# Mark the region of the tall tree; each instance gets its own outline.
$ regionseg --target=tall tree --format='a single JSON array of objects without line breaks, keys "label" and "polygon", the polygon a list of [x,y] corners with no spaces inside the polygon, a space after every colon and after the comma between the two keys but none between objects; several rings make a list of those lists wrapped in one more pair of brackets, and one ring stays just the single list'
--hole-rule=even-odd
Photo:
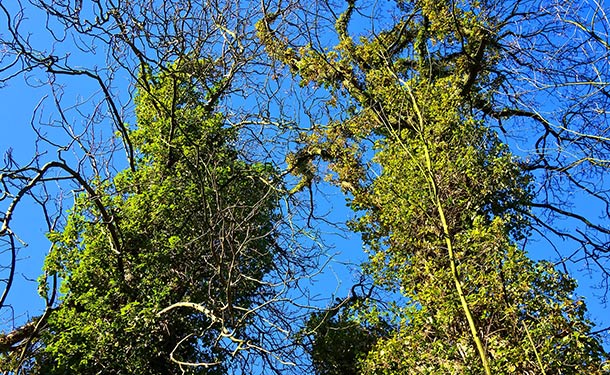
[{"label": "tall tree", "polygon": [[[292,364],[294,345],[285,341],[299,321],[294,315],[302,314],[285,295],[298,299],[302,294],[291,286],[317,266],[318,246],[301,238],[292,199],[280,206],[281,177],[273,165],[284,158],[272,155],[281,129],[269,109],[279,106],[274,91],[266,82],[267,69],[260,46],[255,43],[253,23],[259,10],[251,1],[104,1],[82,2],[36,0],[0,4],[0,85],[9,87],[24,76],[41,99],[31,123],[36,147],[24,157],[8,151],[1,168],[0,297],[2,371],[75,371],[172,372],[190,368],[197,372],[249,372]],[[22,238],[31,241],[31,228],[20,228],[17,218],[30,204],[40,208],[42,225],[47,225],[52,247],[41,276],[40,295],[19,290],[22,269],[41,269],[30,264],[46,255],[35,246],[26,249]],[[34,301],[26,306],[17,306],[21,300]]]},{"label": "tall tree", "polygon": [[42,373],[96,373],[100,372],[165,374],[183,372],[178,364],[198,363],[197,372],[221,373],[226,359],[236,347],[252,345],[243,328],[251,321],[252,307],[270,294],[263,279],[273,266],[278,247],[275,243],[276,206],[278,202],[276,173],[269,165],[245,163],[234,148],[238,131],[225,125],[222,114],[213,111],[226,83],[221,80],[209,87],[209,77],[214,76],[208,61],[177,62],[158,76],[145,78],[146,85],[139,88],[136,102],[137,126],[129,133],[136,151],[135,171],[126,170],[107,183],[92,182],[97,196],[79,195],[63,230],[48,234],[54,247],[46,260],[45,271],[61,279],[61,302],[49,315],[40,339],[37,359],[31,366]]},{"label": "tall tree", "polygon": [[[529,260],[524,248],[533,231],[571,238],[578,248],[563,251],[562,260],[581,258],[607,272],[609,194],[603,180],[609,157],[606,133],[607,69],[607,17],[600,3],[519,0],[510,2],[405,0],[385,2],[214,1],[171,0],[95,1],[20,0],[0,3],[0,86],[22,76],[35,87],[47,87],[52,108],[37,105],[33,113],[37,146],[30,160],[20,164],[10,151],[0,172],[0,286],[0,313],[12,313],[10,303],[23,252],[14,217],[28,199],[41,208],[52,245],[38,289],[47,309],[22,324],[9,317],[9,332],[0,335],[0,370],[18,373],[114,372],[121,373],[251,373],[264,370],[285,373],[275,363],[305,372],[291,335],[309,309],[288,302],[304,286],[297,281],[316,263],[316,252],[289,249],[316,221],[313,184],[321,179],[315,166],[329,164],[329,178],[344,190],[357,216],[351,227],[362,234],[370,257],[363,270],[374,288],[348,297],[311,316],[296,336],[310,355],[313,371],[318,374],[401,373],[608,373],[607,355],[586,317],[584,303],[573,295],[575,281],[549,263]],[[606,205],[599,220],[564,204],[573,189]],[[302,189],[310,200],[304,216],[305,232],[293,220],[287,233],[282,226],[296,214],[292,203]],[[303,88],[306,104],[284,92],[296,76]],[[282,177],[292,185],[286,208],[279,204]],[[580,226],[569,231],[546,219],[560,216]],[[76,199],[67,213],[61,202],[76,189]],[[514,156],[515,145],[527,147],[525,157]],[[381,289],[398,298],[388,301],[377,295]],[[298,108],[294,118],[284,118],[292,106]],[[310,116],[308,130],[298,116]],[[284,79],[281,64],[293,74]],[[519,142],[523,124],[528,138]],[[117,133],[107,137],[108,125]],[[73,83],[80,95],[71,96]]]},{"label": "tall tree", "polygon": [[[362,35],[352,23],[363,14],[354,1],[347,1],[343,10],[331,9],[338,43],[334,46],[322,45],[314,38],[299,48],[289,44],[285,29],[275,30],[272,24],[283,12],[268,10],[266,18],[258,24],[260,37],[271,56],[287,65],[306,84],[312,83],[329,89],[332,104],[346,100],[344,116],[314,130],[292,158],[308,168],[295,169],[303,178],[301,186],[311,183],[313,160],[318,156],[330,162],[335,181],[351,196],[351,205],[360,215],[352,227],[362,234],[370,255],[366,269],[377,285],[402,295],[402,304],[391,312],[399,322],[391,337],[380,339],[372,350],[360,356],[362,373],[379,374],[414,373],[601,373],[607,370],[607,355],[586,319],[583,301],[573,298],[575,283],[569,276],[554,269],[550,263],[531,261],[519,244],[530,234],[534,198],[531,177],[489,126],[489,117],[536,115],[509,109],[499,114],[493,107],[498,66],[505,63],[501,41],[507,21],[517,13],[503,14],[501,5],[483,2],[396,1],[384,23],[372,16],[374,32]],[[360,313],[371,322],[378,321],[379,309]],[[366,143],[373,143],[374,158],[366,164]],[[380,170],[372,174],[368,168]]]}]

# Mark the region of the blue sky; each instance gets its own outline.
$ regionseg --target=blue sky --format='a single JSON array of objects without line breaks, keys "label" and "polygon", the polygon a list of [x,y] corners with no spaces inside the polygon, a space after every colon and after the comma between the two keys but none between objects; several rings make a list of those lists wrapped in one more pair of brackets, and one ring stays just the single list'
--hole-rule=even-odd
[{"label": "blue sky", "polygon": [[[12,325],[22,323],[30,316],[38,314],[43,306],[41,299],[36,296],[37,285],[34,280],[38,277],[43,258],[49,245],[44,236],[46,225],[42,220],[40,209],[30,200],[24,200],[15,217],[14,227],[16,232],[28,245],[20,250],[17,274],[8,302],[11,307],[0,309],[0,330],[10,329]],[[1,126],[0,153],[12,149],[13,158],[24,165],[36,151],[35,136],[30,124],[33,119],[35,124],[49,120],[54,106],[48,86],[33,88],[21,77],[17,77],[0,89],[0,111],[4,114]],[[346,296],[356,274],[351,269],[365,258],[359,235],[354,233],[344,233],[329,225],[321,224],[318,228],[324,236],[333,256],[325,271],[313,279],[311,286],[313,292],[321,296],[329,296],[335,293],[339,296]],[[585,296],[592,320],[602,328],[610,325],[606,305],[601,302],[600,290],[595,288],[599,281],[599,274],[590,273],[579,265],[571,265],[570,270],[579,281],[578,293]],[[84,103],[79,107],[70,109],[67,113],[71,116],[68,120],[78,127],[86,124],[80,111],[93,111],[87,103],[89,98],[99,96],[97,88],[91,82],[81,78],[68,77],[65,81],[66,86],[63,101],[67,106],[70,102]],[[317,211],[329,220],[340,224],[354,215],[346,206],[344,197],[336,188],[323,187],[316,194],[316,201],[323,202]],[[549,246],[544,240],[533,238],[528,249],[533,258],[547,258]],[[37,35],[45,35],[39,27],[43,19],[31,18],[28,22],[34,33],[36,43],[44,47],[45,38]],[[583,197],[576,196],[573,201],[577,207],[594,215],[598,214],[595,205]],[[84,57],[74,50],[71,54],[73,60],[83,59],[82,63],[91,66],[104,64],[103,56]],[[131,89],[127,80],[117,79],[117,83],[125,84],[117,90],[126,96]],[[113,132],[107,123],[97,130],[100,136],[109,135]],[[38,76],[44,79],[44,72],[38,71],[30,73],[28,82],[33,83]],[[568,249],[576,245],[556,239],[556,245]],[[49,132],[55,139],[62,140],[61,129],[54,129]],[[31,118],[35,108],[44,110],[38,113],[43,117]],[[66,193],[66,206],[70,202],[68,189]],[[0,254],[0,261],[5,262],[6,254]],[[0,33],[4,33],[4,25],[0,25]],[[48,51],[56,47],[49,44]],[[49,153],[48,158],[56,156]],[[567,221],[566,226],[573,225]]]}]

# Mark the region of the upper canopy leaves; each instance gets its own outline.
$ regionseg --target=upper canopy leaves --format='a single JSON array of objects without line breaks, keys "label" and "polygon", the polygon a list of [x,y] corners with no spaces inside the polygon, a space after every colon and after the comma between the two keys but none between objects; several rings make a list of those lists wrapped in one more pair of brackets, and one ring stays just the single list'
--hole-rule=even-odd
[{"label": "upper canopy leaves", "polygon": [[[87,195],[79,197],[63,232],[51,234],[55,249],[47,260],[47,271],[62,276],[62,302],[49,318],[47,330],[42,340],[44,350],[41,355],[46,371],[96,373],[103,367],[109,372],[169,374],[182,372],[171,358],[181,362],[206,363],[221,373],[224,361],[239,342],[248,338],[246,328],[252,318],[251,307],[265,301],[265,276],[274,265],[277,194],[274,185],[274,169],[264,164],[250,164],[240,159],[235,146],[237,130],[225,126],[222,114],[213,112],[225,84],[222,80],[213,87],[203,90],[196,66],[200,63],[192,62],[188,65],[175,64],[152,78],[143,77],[136,101],[137,127],[130,133],[138,155],[135,171],[120,172],[113,181],[99,186],[98,191],[113,217],[113,223],[104,223]],[[120,248],[114,250],[109,242],[107,225],[112,225],[120,235]],[[182,301],[199,304],[196,309],[176,307],[161,314],[160,310]],[[201,366],[196,372],[212,373]]]}]

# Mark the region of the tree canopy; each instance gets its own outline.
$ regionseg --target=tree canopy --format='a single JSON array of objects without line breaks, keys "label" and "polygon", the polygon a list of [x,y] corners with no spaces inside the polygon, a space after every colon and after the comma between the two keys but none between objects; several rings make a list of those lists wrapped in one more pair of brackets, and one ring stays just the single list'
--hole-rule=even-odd
[{"label": "tree canopy", "polygon": [[[456,374],[605,374],[610,372],[603,327],[596,327],[577,291],[572,265],[585,266],[607,287],[608,218],[606,89],[608,49],[606,7],[596,2],[391,1],[383,4],[352,0],[341,2],[193,2],[189,0],[73,3],[38,0],[12,7],[0,3],[4,18],[0,82],[9,84],[19,77],[45,77],[55,108],[47,122],[35,108],[37,148],[25,167],[8,151],[1,173],[3,207],[0,310],[9,307],[24,234],[13,229],[12,218],[26,200],[42,209],[49,246],[37,285],[45,309],[0,335],[0,369],[7,373],[116,373],[171,374],[175,373]],[[338,186],[353,215],[340,230],[347,236],[360,235],[366,256],[347,295],[334,296],[334,289],[314,284],[333,254],[325,238],[324,191]],[[41,10],[54,48],[49,52],[28,36],[27,13]],[[97,89],[88,101],[71,103],[65,87],[91,81]],[[552,251],[531,257],[534,241]],[[598,213],[581,209],[580,202],[601,207]],[[64,191],[73,191],[70,204]]]}]

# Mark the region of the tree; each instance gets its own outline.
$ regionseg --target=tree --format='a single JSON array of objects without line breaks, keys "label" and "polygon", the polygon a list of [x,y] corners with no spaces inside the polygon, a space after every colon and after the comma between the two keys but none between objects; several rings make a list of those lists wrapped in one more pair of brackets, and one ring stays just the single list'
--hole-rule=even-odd
[{"label": "tree", "polygon": [[[333,178],[351,197],[351,206],[361,214],[352,227],[362,233],[370,255],[366,269],[377,285],[402,294],[402,305],[394,312],[401,323],[390,338],[381,338],[362,362],[362,373],[602,373],[608,358],[585,316],[583,302],[572,297],[575,281],[546,262],[532,262],[520,246],[539,220],[531,211],[536,207],[531,171],[512,155],[489,124],[490,120],[522,115],[544,123],[535,113],[513,108],[495,109],[497,86],[505,76],[497,72],[514,56],[502,44],[509,20],[518,16],[519,2],[508,15],[502,5],[464,1],[446,4],[433,1],[396,2],[385,24],[371,16],[374,32],[356,37],[351,22],[367,9],[358,9],[355,1],[347,1],[341,12],[330,7],[329,18],[334,20],[337,44],[330,46],[313,38],[300,47],[288,43],[290,30],[273,28],[273,22],[284,12],[267,10],[267,17],[258,24],[260,36],[269,53],[301,78],[303,85],[312,83],[329,89],[333,104],[345,99],[346,115],[314,130],[307,138],[296,157],[322,158],[331,163]],[[366,143],[373,143],[374,158],[366,164]],[[379,173],[366,173],[372,164],[378,166]],[[374,322],[380,312],[367,313]]]},{"label": "tree", "polygon": [[[269,165],[245,163],[231,144],[236,140],[236,129],[225,127],[222,114],[212,112],[221,93],[223,82],[206,91],[204,81],[213,75],[200,60],[186,64],[177,63],[165,72],[147,79],[147,88],[140,88],[137,100],[137,128],[129,132],[137,157],[135,168],[118,174],[113,180],[96,186],[97,197],[79,196],[63,230],[49,233],[53,248],[46,260],[45,270],[48,276],[58,276],[61,281],[61,303],[50,313],[39,342],[40,352],[34,366],[46,373],[96,373],[101,369],[113,373],[180,373],[180,367],[175,362],[221,365],[230,354],[226,341],[241,346],[250,346],[244,328],[251,320],[251,308],[268,293],[264,277],[272,267],[276,252],[275,236],[276,206],[278,202],[276,173]],[[215,371],[200,368],[207,373],[218,373],[224,366],[217,366]],[[99,212],[95,200],[101,201],[105,212]]]},{"label": "tree", "polygon": [[[318,248],[302,240],[298,225],[283,210],[293,210],[296,199],[287,200],[276,159],[266,157],[267,128],[274,121],[246,105],[230,105],[260,88],[252,84],[267,73],[257,59],[261,54],[252,43],[254,30],[245,26],[255,8],[239,3],[195,3],[188,1],[93,2],[82,8],[71,2],[39,1],[0,5],[3,19],[1,83],[10,83],[23,75],[49,89],[54,107],[47,111],[31,124],[37,137],[36,152],[24,167],[8,152],[0,177],[2,185],[2,279],[4,288],[0,301],[3,314],[10,310],[11,286],[19,271],[20,238],[11,218],[28,199],[41,208],[51,244],[39,281],[44,310],[21,321],[9,320],[7,333],[0,335],[0,370],[14,373],[113,372],[173,373],[183,371],[214,373],[251,373],[253,367],[275,370],[293,362],[296,345],[285,343],[302,313],[286,295],[298,300],[300,293],[291,287],[317,266]],[[42,35],[51,39],[52,50],[36,45],[44,37],[28,37],[28,17],[38,11],[47,19]],[[84,95],[89,90],[95,91],[88,100],[64,96],[64,88],[73,85]],[[74,193],[74,204],[64,203]]]},{"label": "tree", "polygon": [[[362,369],[362,360],[368,352],[372,350],[378,340],[390,337],[396,326],[382,317],[377,315],[374,320],[363,317],[361,313],[377,306],[370,304],[374,289],[370,288],[368,292],[364,293],[364,286],[361,279],[361,283],[355,284],[351,289],[350,296],[344,299],[338,298],[332,306],[323,311],[312,313],[303,329],[298,336],[299,341],[303,342],[306,351],[311,357],[313,373],[321,375],[342,375],[359,374]],[[362,295],[357,294],[358,289],[362,290]]]},{"label": "tree", "polygon": [[[519,0],[513,2],[404,0],[388,2],[284,2],[153,0],[83,2],[32,0],[1,3],[0,84],[11,84],[20,76],[33,86],[46,88],[51,109],[43,101],[33,109],[34,153],[25,163],[8,151],[0,175],[2,219],[0,230],[0,312],[7,314],[23,248],[14,216],[28,200],[41,209],[51,246],[39,281],[44,310],[12,325],[0,338],[0,368],[10,373],[178,373],[314,372],[319,374],[474,373],[608,373],[608,356],[586,315],[585,303],[573,295],[575,284],[564,265],[580,257],[606,275],[608,192],[603,179],[608,161],[605,112],[607,76],[607,22],[603,5]],[[371,290],[327,303],[330,307],[312,311],[305,298],[292,304],[295,295],[311,296],[300,281],[318,267],[319,239],[308,237],[318,224],[316,189],[326,168],[326,179],[342,189],[356,215],[350,226],[362,235],[369,257],[358,286],[372,284]],[[561,264],[528,259],[526,246],[536,233],[547,237],[551,246],[559,249],[558,237],[573,240],[559,255]],[[572,189],[606,205],[601,220],[565,204]],[[549,218],[570,219],[568,230]],[[524,125],[528,139],[519,140]]]}]

